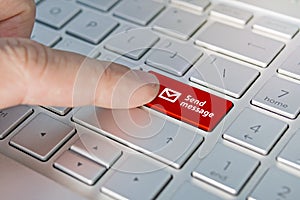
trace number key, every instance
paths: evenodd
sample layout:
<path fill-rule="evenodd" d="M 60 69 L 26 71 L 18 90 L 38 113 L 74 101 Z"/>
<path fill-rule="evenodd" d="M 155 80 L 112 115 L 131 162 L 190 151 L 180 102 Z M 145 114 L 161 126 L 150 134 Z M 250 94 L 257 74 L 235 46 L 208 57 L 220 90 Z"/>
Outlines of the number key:
<path fill-rule="evenodd" d="M 227 147 L 218 144 L 210 154 L 205 158 L 200 163 L 196 169 L 191 173 L 194 177 L 211 184 L 219 188 L 224 190 L 230 194 L 237 195 L 245 184 L 251 175 L 256 169 L 259 163 L 258 161 L 253 158 L 236 151 Z"/>
<path fill-rule="evenodd" d="M 293 50 L 293 51 L 287 58 L 279 68 L 278 71 L 278 73 L 300 80 L 300 60 L 299 56 L 300 52 L 300 46 Z"/>
<path fill-rule="evenodd" d="M 261 181 L 254 190 L 248 199 L 249 200 L 265 199 L 284 200 L 290 200 L 299 199 L 300 193 L 300 178 L 287 173 L 276 168 L 271 168 L 265 175 Z"/>
<path fill-rule="evenodd" d="M 274 118 L 268 116 L 250 109 L 245 109 L 237 118 L 229 128 L 225 132 L 223 136 L 226 139 L 245 147 L 264 155 L 268 154 L 271 149 L 279 138 L 283 133 L 287 127 L 287 124 Z"/>
<path fill-rule="evenodd" d="M 296 83 L 283 79 L 276 77 L 272 77 L 256 95 L 251 102 L 255 105 L 271 111 L 284 116 L 292 119 L 296 118 L 300 111 L 300 104 L 299 100 L 300 96 L 300 85 Z"/>
<path fill-rule="evenodd" d="M 300 151 L 299 147 L 300 141 L 300 129 L 299 129 L 292 138 L 277 158 L 278 161 L 293 167 L 299 170 L 300 170 Z"/>

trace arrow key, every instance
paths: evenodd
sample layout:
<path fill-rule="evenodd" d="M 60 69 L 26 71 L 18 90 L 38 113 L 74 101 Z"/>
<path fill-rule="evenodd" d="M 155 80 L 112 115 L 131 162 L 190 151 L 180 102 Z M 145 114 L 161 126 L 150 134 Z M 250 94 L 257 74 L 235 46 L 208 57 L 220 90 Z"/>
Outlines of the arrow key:
<path fill-rule="evenodd" d="M 45 114 L 41 113 L 36 116 L 17 133 L 10 141 L 10 145 L 15 147 L 42 161 L 46 161 L 75 133 L 75 130 L 71 127 Z"/>
<path fill-rule="evenodd" d="M 89 185 L 93 185 L 104 173 L 106 171 L 105 167 L 102 166 L 93 161 L 82 156 L 71 151 L 66 151 L 55 161 L 54 166 L 56 168 L 71 176 L 76 178 L 85 183 Z"/>
<path fill-rule="evenodd" d="M 224 133 L 223 137 L 228 140 L 250 149 L 254 151 L 263 155 L 267 155 L 281 136 L 286 129 L 287 128 L 287 124 L 279 120 L 247 108 L 241 113 L 228 129 Z"/>
<path fill-rule="evenodd" d="M 71 146 L 71 150 L 72 150 L 100 164 L 105 166 L 107 168 L 111 167 L 114 162 L 121 156 L 122 152 L 121 150 L 116 147 L 116 145 L 112 144 L 112 141 L 102 136 L 98 135 L 86 134 L 84 134 L 80 136 L 80 138 Z"/>
<path fill-rule="evenodd" d="M 171 178 L 171 174 L 163 169 L 164 167 L 157 165 L 153 162 L 150 162 L 139 157 L 129 156 L 121 162 L 119 162 L 115 165 L 113 170 L 111 176 L 106 180 L 101 188 L 101 192 L 102 192 L 113 198 L 118 199 L 129 199 L 133 200 L 138 199 L 155 199 L 161 190 L 167 185 Z"/>

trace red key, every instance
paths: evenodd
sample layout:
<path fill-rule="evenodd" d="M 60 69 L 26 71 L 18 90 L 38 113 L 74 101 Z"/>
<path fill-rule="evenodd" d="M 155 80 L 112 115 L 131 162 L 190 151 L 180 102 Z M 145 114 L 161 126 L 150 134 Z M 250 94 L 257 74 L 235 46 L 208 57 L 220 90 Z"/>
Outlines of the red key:
<path fill-rule="evenodd" d="M 154 72 L 149 72 L 156 76 L 160 82 L 160 89 L 157 97 L 151 102 L 146 105 L 147 106 L 177 119 L 185 122 L 200 128 L 206 131 L 212 131 L 215 127 L 233 106 L 232 102 L 227 100 L 204 91 L 198 89 L 175 80 Z"/>

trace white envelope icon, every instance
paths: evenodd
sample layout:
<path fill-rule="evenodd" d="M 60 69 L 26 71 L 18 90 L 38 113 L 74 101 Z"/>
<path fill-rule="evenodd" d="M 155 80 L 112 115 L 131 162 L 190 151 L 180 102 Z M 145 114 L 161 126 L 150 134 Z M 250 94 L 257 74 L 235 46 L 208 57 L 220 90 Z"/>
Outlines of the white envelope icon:
<path fill-rule="evenodd" d="M 159 95 L 158 97 L 173 103 L 178 100 L 178 99 L 181 95 L 181 93 L 168 88 L 165 88 Z"/>

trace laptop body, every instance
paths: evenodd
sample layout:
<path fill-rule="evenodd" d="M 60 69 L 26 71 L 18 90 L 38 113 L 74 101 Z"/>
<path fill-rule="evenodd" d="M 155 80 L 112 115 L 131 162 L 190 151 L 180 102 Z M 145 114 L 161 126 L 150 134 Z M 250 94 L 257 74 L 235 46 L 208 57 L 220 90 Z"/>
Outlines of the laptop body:
<path fill-rule="evenodd" d="M 299 72 L 298 66 L 299 42 L 299 3 L 295 1 L 108 1 L 56 1 L 42 0 L 37 2 L 37 18 L 32 39 L 54 48 L 72 51 L 97 59 L 118 62 L 134 69 L 141 69 L 156 74 L 164 84 L 155 100 L 165 107 L 161 110 L 156 102 L 133 110 L 110 110 L 92 107 L 70 108 L 31 106 L 24 105 L 1 111 L 1 145 L 2 193 L 4 199 L 43 199 L 55 197 L 69 199 L 202 199 L 297 199 L 299 180 L 299 165 L 297 156 L 299 132 Z M 91 33 L 79 26 L 104 22 L 112 22 L 100 29 L 102 36 L 94 40 Z M 218 120 L 212 125 L 213 118 L 218 115 Z M 143 8 L 148 12 L 137 12 Z M 179 112 L 173 107 L 179 107 Z"/>

